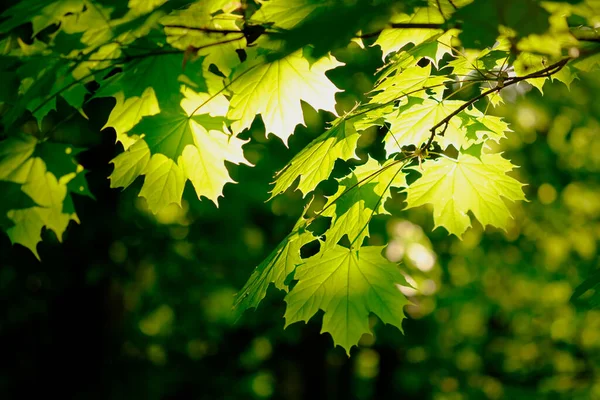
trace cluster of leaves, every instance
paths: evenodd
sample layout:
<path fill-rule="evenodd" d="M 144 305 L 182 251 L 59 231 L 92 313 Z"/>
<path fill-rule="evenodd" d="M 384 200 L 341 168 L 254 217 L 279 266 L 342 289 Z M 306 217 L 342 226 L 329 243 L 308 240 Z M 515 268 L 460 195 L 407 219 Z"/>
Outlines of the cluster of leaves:
<path fill-rule="evenodd" d="M 6 84 L 0 89 L 0 100 L 4 141 L 0 141 L 0 182 L 8 201 L 3 201 L 0 224 L 12 241 L 26 246 L 35 253 L 43 227 L 53 230 L 60 239 L 70 220 L 78 220 L 70 194 L 91 195 L 76 156 L 87 144 L 79 122 L 86 117 L 83 106 L 95 98 L 112 97 L 115 102 L 105 127 L 114 129 L 124 150 L 112 162 L 111 187 L 128 187 L 140 176 L 145 176 L 140 195 L 154 214 L 180 200 L 188 179 L 198 195 L 217 203 L 225 184 L 232 181 L 225 163 L 252 165 L 244 156 L 242 135 L 260 115 L 267 135 L 274 135 L 285 143 L 304 119 L 301 102 L 334 115 L 329 128 L 305 147 L 276 176 L 271 197 L 295 188 L 308 198 L 305 211 L 292 230 L 254 272 L 234 301 L 238 312 L 257 307 L 271 284 L 287 293 L 286 324 L 308 320 L 320 310 L 324 311 L 323 330 L 348 351 L 369 330 L 369 313 L 400 329 L 407 301 L 398 286 L 409 286 L 397 265 L 384 259 L 381 246 L 369 245 L 369 224 L 374 215 L 387 214 L 384 202 L 400 189 L 406 195 L 407 208 L 431 204 L 435 224 L 460 237 L 471 225 L 470 213 L 483 225 L 505 228 L 511 217 L 506 201 L 525 200 L 521 183 L 507 173 L 515 167 L 497 151 L 497 144 L 509 129 L 507 123 L 488 112 L 503 99 L 500 92 L 527 82 L 541 91 L 546 80 L 558 80 L 569 86 L 579 71 L 594 71 L 600 64 L 596 31 L 600 10 L 597 2 L 540 1 L 428 0 L 403 1 L 385 0 L 263 0 L 252 1 L 202 0 L 196 2 L 164 1 L 53 0 L 49 2 L 23 1 L 5 12 L 0 23 L 0 75 Z M 380 47 L 384 63 L 367 101 L 343 112 L 335 108 L 338 90 L 325 73 L 342 65 L 331 52 L 350 43 Z M 376 129 L 386 157 L 370 155 L 337 181 L 337 192 L 324 199 L 316 195 L 317 185 L 331 178 L 337 162 L 357 165 L 357 145 L 362 133 Z M 314 221 L 328 221 L 328 227 L 319 235 L 313 227 Z M 305 258 L 307 245 L 319 247 L 317 253 Z"/>

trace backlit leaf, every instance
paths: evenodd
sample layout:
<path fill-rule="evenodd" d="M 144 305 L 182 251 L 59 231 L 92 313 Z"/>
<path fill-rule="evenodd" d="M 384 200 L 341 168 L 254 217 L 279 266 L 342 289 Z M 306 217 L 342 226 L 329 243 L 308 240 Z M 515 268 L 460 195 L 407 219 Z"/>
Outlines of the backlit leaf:
<path fill-rule="evenodd" d="M 287 305 L 285 314 L 286 326 L 299 321 L 307 321 L 320 310 L 324 310 L 322 333 L 330 333 L 335 344 L 344 348 L 349 356 L 351 347 L 357 344 L 362 335 L 371 333 L 369 326 L 369 313 L 375 314 L 385 323 L 393 325 L 402 330 L 403 307 L 409 303 L 399 289 L 398 285 L 407 285 L 397 265 L 386 260 L 381 254 L 383 247 L 370 246 L 357 249 L 349 249 L 338 245 L 305 260 L 304 264 L 297 267 L 293 278 L 298 282 L 285 298 Z"/>
<path fill-rule="evenodd" d="M 482 154 L 480 158 L 465 154 L 460 154 L 456 160 L 445 157 L 441 157 L 433 161 L 425 162 L 422 167 L 421 176 L 406 189 L 407 197 L 407 209 L 432 203 L 435 226 L 443 226 L 449 233 L 461 236 L 470 225 L 470 219 L 466 212 L 471 211 L 483 226 L 490 225 L 506 230 L 511 215 L 503 198 L 512 201 L 525 200 L 521 183 L 505 173 L 515 167 L 499 154 Z"/>
<path fill-rule="evenodd" d="M 335 93 L 340 91 L 328 79 L 324 72 L 344 64 L 339 62 L 332 56 L 325 57 L 311 65 L 303 56 L 300 50 L 281 59 L 271 62 L 261 57 L 250 64 L 246 63 L 234 73 L 230 87 L 232 92 L 231 108 L 226 117 L 235 121 L 232 125 L 233 131 L 237 133 L 249 127 L 257 114 L 261 114 L 267 134 L 272 133 L 281 138 L 283 142 L 287 144 L 288 139 L 298 124 L 304 124 L 304 118 L 301 107 L 300 100 L 305 101 L 317 110 L 321 109 L 336 114 L 335 105 Z"/>

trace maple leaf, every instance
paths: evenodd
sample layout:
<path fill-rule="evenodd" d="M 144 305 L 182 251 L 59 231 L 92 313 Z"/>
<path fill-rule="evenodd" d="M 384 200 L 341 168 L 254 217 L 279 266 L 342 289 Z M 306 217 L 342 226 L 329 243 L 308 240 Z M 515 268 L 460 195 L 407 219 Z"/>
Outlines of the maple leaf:
<path fill-rule="evenodd" d="M 15 225 L 14 221 L 8 217 L 8 213 L 13 210 L 27 209 L 36 206 L 36 203 L 26 194 L 21 189 L 21 185 L 17 183 L 0 180 L 0 191 L 3 195 L 3 200 L 0 204 L 0 229 L 6 231 Z"/>
<path fill-rule="evenodd" d="M 517 57 L 513 64 L 514 70 L 516 76 L 524 76 L 543 69 L 549 65 L 549 61 L 548 57 L 526 52 L 522 52 Z M 546 81 L 549 80 L 549 76 L 547 77 L 532 78 L 527 80 L 528 83 L 538 89 L 543 95 L 543 87 Z"/>
<path fill-rule="evenodd" d="M 232 125 L 233 132 L 238 133 L 249 127 L 257 114 L 261 115 L 265 126 L 266 134 L 272 133 L 279 137 L 286 145 L 290 135 L 298 124 L 305 124 L 300 101 L 304 101 L 316 109 L 321 109 L 336 114 L 335 105 L 335 93 L 341 91 L 326 77 L 325 72 L 344 64 L 339 62 L 332 56 L 324 57 L 310 65 L 299 50 L 283 58 L 270 62 L 264 57 L 258 57 L 251 63 L 245 62 L 234 72 L 230 87 L 232 93 L 231 100 L 231 108 L 226 117 L 235 121 Z"/>
<path fill-rule="evenodd" d="M 406 188 L 407 208 L 432 204 L 435 224 L 459 236 L 471 225 L 470 213 L 483 224 L 505 228 L 511 216 L 506 201 L 524 200 L 522 185 L 507 174 L 514 166 L 498 154 L 486 154 L 510 130 L 504 119 L 479 111 L 474 104 L 483 96 L 494 106 L 503 100 L 499 91 L 486 91 L 526 80 L 541 91 L 545 82 L 561 81 L 569 86 L 578 75 L 577 70 L 592 72 L 600 65 L 595 27 L 598 13 L 597 0 L 490 0 L 365 0 L 351 1 L 329 0 L 199 0 L 189 3 L 179 0 L 23 0 L 0 15 L 0 100 L 4 136 L 0 144 L 0 226 L 13 242 L 26 246 L 35 254 L 43 229 L 52 230 L 60 241 L 71 220 L 78 221 L 72 194 L 90 195 L 83 168 L 76 160 L 77 146 L 100 142 L 87 133 L 99 114 L 89 102 L 84 109 L 93 113 L 87 121 L 82 110 L 90 95 L 116 99 L 105 126 L 114 129 L 125 151 L 112 160 L 111 187 L 126 187 L 143 175 L 141 193 L 154 214 L 170 204 L 180 204 L 188 179 L 197 193 L 217 203 L 225 184 L 232 181 L 228 164 L 249 164 L 244 156 L 242 134 L 260 114 L 268 135 L 276 135 L 286 144 L 298 124 L 303 124 L 302 101 L 317 110 L 348 109 L 354 92 L 336 106 L 337 89 L 326 73 L 342 64 L 330 52 L 360 65 L 365 54 L 344 46 L 373 37 L 385 60 L 373 89 L 366 88 L 370 100 L 351 109 L 296 155 L 275 178 L 272 197 L 295 185 L 305 196 L 331 177 L 336 161 L 368 156 L 367 161 L 337 181 L 337 193 L 325 197 L 321 212 L 308 219 L 311 201 L 293 230 L 256 269 L 234 301 L 238 312 L 257 307 L 271 286 L 287 292 L 286 324 L 307 320 L 320 310 L 324 311 L 323 329 L 348 352 L 369 329 L 369 312 L 400 328 L 406 301 L 397 286 L 406 284 L 397 266 L 385 260 L 379 247 L 360 247 L 368 236 L 372 216 L 386 213 L 384 206 L 393 188 Z M 432 151 L 419 153 L 418 177 L 407 187 L 404 167 L 413 157 L 397 160 L 392 156 L 406 146 L 420 147 L 431 139 L 448 153 L 459 152 L 455 160 Z M 319 215 L 332 220 L 323 237 L 315 237 L 305 226 Z M 300 249 L 318 240 L 319 254 L 303 260 Z M 380 163 L 366 154 L 379 154 L 379 136 L 383 132 L 387 158 Z M 536 79 L 526 77 L 560 61 L 559 67 Z M 460 91 L 464 101 L 449 99 Z M 338 245 L 346 237 L 350 248 Z"/>
<path fill-rule="evenodd" d="M 484 113 L 475 108 L 467 109 L 460 116 L 463 122 L 463 126 L 466 130 L 469 143 L 476 144 L 484 142 L 489 139 L 499 143 L 501 139 L 506 138 L 505 133 L 512 131 L 507 123 L 501 117 L 484 114 Z"/>
<path fill-rule="evenodd" d="M 265 259 L 254 271 L 244 286 L 236 296 L 234 303 L 234 307 L 239 317 L 246 310 L 250 308 L 257 308 L 260 302 L 266 295 L 268 287 L 272 284 L 279 290 L 289 291 L 285 281 L 289 275 L 294 272 L 297 266 L 303 263 L 300 252 L 300 248 L 304 245 L 316 239 L 310 232 L 301 229 L 297 226 Z"/>
<path fill-rule="evenodd" d="M 502 39 L 501 43 L 493 48 L 488 48 L 481 50 L 465 49 L 456 55 L 454 59 L 448 62 L 447 66 L 451 67 L 453 74 L 457 76 L 460 81 L 466 81 L 478 79 L 486 79 L 491 78 L 489 71 L 493 71 L 507 65 L 507 53 L 510 49 L 510 42 Z M 492 72 L 493 75 L 498 72 Z"/>
<path fill-rule="evenodd" d="M 141 121 L 143 117 L 156 115 L 161 111 L 161 107 L 171 107 L 174 102 L 178 102 L 182 99 L 181 89 L 182 85 L 197 91 L 202 92 L 207 90 L 206 82 L 202 77 L 194 73 L 196 69 L 195 62 L 191 62 L 187 69 L 183 70 L 183 63 L 184 57 L 182 53 L 165 52 L 158 48 L 158 52 L 154 54 L 147 50 L 149 56 L 136 59 L 124 66 L 121 73 L 102 81 L 93 97 L 114 97 L 116 102 L 104 127 L 112 127 L 117 132 L 117 140 L 123 143 L 126 150 L 135 140 L 131 139 L 130 130 Z M 151 49 L 157 46 L 142 40 L 139 45 L 147 46 Z"/>
<path fill-rule="evenodd" d="M 58 22 L 62 16 L 68 13 L 76 13 L 82 10 L 85 6 L 85 0 L 35 0 L 37 1 L 19 2 L 4 12 L 1 16 L 7 19 L 0 23 L 0 32 L 7 32 L 21 25 L 32 22 L 33 27 L 32 36 L 36 35 L 41 31 L 51 25 Z"/>
<path fill-rule="evenodd" d="M 409 303 L 399 289 L 398 285 L 408 286 L 397 265 L 386 260 L 381 254 L 383 247 L 369 246 L 358 249 L 350 249 L 338 245 L 309 258 L 295 269 L 294 278 L 298 282 L 285 298 L 287 305 L 285 315 L 286 327 L 296 322 L 307 321 L 320 310 L 324 311 L 322 331 L 330 333 L 335 344 L 343 347 L 349 355 L 351 347 L 356 345 L 363 334 L 370 333 L 369 324 L 369 313 L 375 314 L 385 323 L 393 325 L 400 329 L 404 316 L 403 307 Z"/>
<path fill-rule="evenodd" d="M 12 222 L 12 226 L 8 227 L 6 231 L 12 243 L 19 243 L 31 250 L 39 260 L 39 255 L 36 248 L 41 239 L 41 232 L 43 227 L 53 230 L 60 242 L 70 220 L 79 221 L 68 196 L 71 192 L 90 195 L 83 177 L 83 168 L 71 157 L 77 153 L 76 149 L 64 144 L 40 142 L 31 136 L 20 135 L 12 137 L 0 143 L 0 180 L 19 184 L 22 192 L 26 195 L 25 204 L 29 203 L 28 197 L 34 204 L 29 207 L 21 205 L 7 211 L 5 215 Z"/>
<path fill-rule="evenodd" d="M 123 92 L 116 92 L 113 96 L 116 101 L 115 105 L 112 110 L 103 129 L 110 127 L 114 129 L 116 133 L 117 141 L 121 143 L 126 151 L 140 137 L 133 137 L 129 133 L 133 127 L 137 125 L 144 116 L 150 116 L 158 114 L 160 110 L 153 87 L 147 87 L 140 95 L 126 98 Z"/>
<path fill-rule="evenodd" d="M 406 179 L 401 170 L 403 166 L 402 162 L 390 159 L 382 166 L 376 160 L 369 158 L 368 162 L 357 167 L 347 176 L 340 179 L 337 192 L 328 199 L 321 216 L 332 217 L 331 226 L 325 234 L 327 239 L 325 243 L 328 247 L 335 246 L 343 236 L 348 235 L 351 244 L 362 245 L 364 238 L 369 236 L 368 225 L 373 215 L 386 212 L 383 207 L 385 202 L 391 195 L 390 187 L 406 187 Z"/>
<path fill-rule="evenodd" d="M 129 133 L 135 137 L 141 137 L 125 152 L 113 159 L 115 169 L 111 177 L 111 187 L 127 187 L 140 175 L 145 175 L 145 182 L 139 195 L 146 198 L 150 210 L 155 213 L 172 203 L 180 204 L 184 186 L 187 179 L 191 181 L 199 198 L 205 196 L 217 204 L 224 185 L 228 182 L 234 182 L 229 176 L 224 162 L 251 164 L 243 157 L 242 144 L 247 143 L 228 132 L 223 115 L 227 109 L 228 103 L 223 95 L 213 97 L 206 93 L 196 93 L 188 89 L 183 93 L 187 96 L 181 103 L 181 107 L 162 110 L 159 114 L 143 118 Z"/>
<path fill-rule="evenodd" d="M 310 143 L 291 160 L 276 176 L 275 185 L 271 192 L 271 198 L 285 191 L 299 178 L 298 189 L 305 195 L 314 190 L 319 183 L 328 178 L 332 171 L 336 160 L 341 159 L 346 160 L 356 157 L 355 151 L 359 136 L 352 123 L 344 118 L 338 118 L 329 129 Z"/>
<path fill-rule="evenodd" d="M 502 158 L 500 154 L 483 154 L 479 158 L 466 154 L 459 154 L 458 159 L 451 159 L 447 157 L 441 157 L 433 161 L 426 162 L 422 165 L 421 176 L 406 189 L 407 197 L 407 208 L 414 208 L 428 203 L 433 205 L 433 211 L 435 226 L 443 226 L 450 233 L 460 237 L 470 225 L 470 220 L 467 212 L 472 211 L 474 216 L 480 221 L 483 226 L 491 225 L 505 230 L 511 215 L 502 197 L 512 201 L 525 200 L 521 182 L 505 174 L 515 167 L 507 160 Z"/>
<path fill-rule="evenodd" d="M 81 34 L 80 42 L 87 46 L 87 50 L 102 49 L 103 45 L 117 44 L 130 54 L 136 46 L 128 47 L 138 38 L 147 36 L 154 27 L 157 21 L 169 7 L 163 5 L 171 5 L 176 8 L 176 1 L 156 0 L 147 1 L 137 0 L 130 0 L 125 8 L 123 4 L 102 5 L 97 2 L 91 7 L 88 3 L 82 12 L 68 14 L 61 17 L 61 31 L 70 34 Z"/>
<path fill-rule="evenodd" d="M 384 59 L 390 54 L 398 51 L 410 43 L 418 45 L 426 41 L 439 34 L 445 33 L 442 29 L 434 28 L 413 28 L 409 29 L 397 28 L 385 28 L 377 38 L 375 44 L 381 47 Z M 444 4 L 441 11 L 435 2 L 431 2 L 428 7 L 418 7 L 412 15 L 401 13 L 393 16 L 390 22 L 393 24 L 443 24 L 445 21 L 445 16 L 455 10 L 450 4 Z M 444 54 L 452 52 L 450 47 L 440 46 L 435 58 L 440 60 Z"/>
<path fill-rule="evenodd" d="M 454 100 L 448 100 L 438 101 L 430 98 L 424 99 L 409 98 L 396 112 L 388 115 L 386 119 L 391 125 L 390 130 L 384 139 L 387 155 L 399 152 L 403 146 L 414 145 L 418 147 L 429 139 L 431 134 L 430 129 L 448 116 L 465 103 L 464 101 Z M 451 118 L 443 136 L 436 136 L 436 141 L 444 148 L 452 144 L 455 148 L 460 149 L 463 145 L 467 144 L 466 131 L 463 127 L 460 118 Z"/>
<path fill-rule="evenodd" d="M 21 65 L 16 72 L 20 82 L 18 90 L 19 95 L 16 100 L 11 100 L 12 108 L 3 117 L 4 123 L 9 126 L 15 123 L 25 110 L 29 110 L 38 122 L 38 126 L 41 127 L 43 118 L 51 111 L 56 109 L 58 96 L 62 97 L 66 102 L 79 111 L 83 104 L 85 95 L 89 92 L 84 86 L 87 77 L 78 78 L 73 75 L 75 64 L 61 58 L 52 59 L 41 65 L 36 57 L 47 55 L 47 46 L 37 42 L 30 46 L 18 41 L 24 54 L 33 57 Z"/>
<path fill-rule="evenodd" d="M 372 97 L 372 102 L 383 103 L 387 103 L 394 100 L 398 100 L 409 95 L 416 97 L 423 97 L 427 95 L 425 89 L 443 87 L 444 83 L 451 80 L 446 76 L 432 76 L 431 71 L 432 67 L 430 63 L 426 67 L 412 66 L 396 73 L 390 76 L 386 76 L 374 87 L 373 92 L 379 92 Z"/>

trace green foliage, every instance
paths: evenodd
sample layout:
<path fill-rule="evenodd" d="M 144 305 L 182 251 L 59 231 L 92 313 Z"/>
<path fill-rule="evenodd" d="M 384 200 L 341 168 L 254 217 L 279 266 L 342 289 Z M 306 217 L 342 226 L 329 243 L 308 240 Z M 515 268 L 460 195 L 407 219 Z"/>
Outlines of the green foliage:
<path fill-rule="evenodd" d="M 370 333 L 368 315 L 373 312 L 384 322 L 400 327 L 404 316 L 403 307 L 408 303 L 397 287 L 401 284 L 408 285 L 395 264 L 387 261 L 381 254 L 383 248 L 376 246 L 364 246 L 357 250 L 337 245 L 307 259 L 294 271 L 294 279 L 299 281 L 285 299 L 287 306 L 285 316 L 287 325 L 301 321 L 308 321 L 319 309 L 324 311 L 322 332 L 331 333 L 335 343 L 343 347 L 349 356 L 351 347 L 357 344 L 363 334 Z"/>
<path fill-rule="evenodd" d="M 407 188 L 407 207 L 417 207 L 428 203 L 433 205 L 433 210 L 435 225 L 444 227 L 450 233 L 460 236 L 466 231 L 470 224 L 467 212 L 472 211 L 475 217 L 484 225 L 507 228 L 510 217 L 510 212 L 502 198 L 503 197 L 513 201 L 525 199 L 520 183 L 515 179 L 505 174 L 515 166 L 498 154 L 482 154 L 478 157 L 463 152 L 456 160 L 445 157 L 441 157 L 432 162 L 423 164 L 422 176 Z"/>
<path fill-rule="evenodd" d="M 515 166 L 502 156 L 498 144 L 510 129 L 503 119 L 493 114 L 493 107 L 505 101 L 501 94 L 529 84 L 542 91 L 546 82 L 557 80 L 569 86 L 580 72 L 598 71 L 598 37 L 593 29 L 600 14 L 597 1 L 570 2 L 455 0 L 418 1 L 366 0 L 357 1 L 269 0 L 242 3 L 224 0 L 124 2 L 59 0 L 48 2 L 26 0 L 6 11 L 0 24 L 2 65 L 0 77 L 9 84 L 0 91 L 3 140 L 0 144 L 0 184 L 6 185 L 0 225 L 14 243 L 25 245 L 36 255 L 43 228 L 54 231 L 59 241 L 71 220 L 78 221 L 71 194 L 91 195 L 77 159 L 81 134 L 65 128 L 84 118 L 91 100 L 110 97 L 114 102 L 104 127 L 113 129 L 124 151 L 114 158 L 110 186 L 127 188 L 144 175 L 139 195 L 154 215 L 181 201 L 188 179 L 200 200 L 203 195 L 218 206 L 225 184 L 234 182 L 231 164 L 250 164 L 246 136 L 260 116 L 266 136 L 273 134 L 286 145 L 299 124 L 306 124 L 307 107 L 322 111 L 330 126 L 291 158 L 275 179 L 272 198 L 294 188 L 310 199 L 295 228 L 254 272 L 235 300 L 238 313 L 258 306 L 271 284 L 287 293 L 286 324 L 308 320 L 320 310 L 324 311 L 323 329 L 348 352 L 368 330 L 369 312 L 401 329 L 405 299 L 400 289 L 408 286 L 399 266 L 384 259 L 381 246 L 369 238 L 369 225 L 375 215 L 389 213 L 384 203 L 401 189 L 409 208 L 431 204 L 435 224 L 460 237 L 471 225 L 468 211 L 483 225 L 506 229 L 512 216 L 506 201 L 525 200 L 521 183 L 511 175 Z M 383 61 L 376 81 L 358 105 L 340 102 L 342 90 L 331 81 L 333 74 L 344 73 L 343 50 L 366 45 L 380 49 Z M 359 142 L 375 132 L 372 148 L 359 154 Z M 329 197 L 320 188 L 323 182 L 337 187 Z M 309 243 L 321 246 L 318 254 L 308 255 Z M 316 221 L 330 221 L 320 234 Z M 569 25 L 570 18 L 580 22 L 576 28 Z"/>

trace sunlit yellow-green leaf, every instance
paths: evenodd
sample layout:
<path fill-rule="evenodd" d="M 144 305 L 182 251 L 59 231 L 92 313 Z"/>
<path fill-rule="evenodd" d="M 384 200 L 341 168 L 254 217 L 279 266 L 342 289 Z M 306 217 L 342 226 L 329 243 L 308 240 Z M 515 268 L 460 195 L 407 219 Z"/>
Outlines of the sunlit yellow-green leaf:
<path fill-rule="evenodd" d="M 403 307 L 409 303 L 399 289 L 398 285 L 407 285 L 397 265 L 386 260 L 381 254 L 383 247 L 370 246 L 357 249 L 351 249 L 340 246 L 336 246 L 305 260 L 305 263 L 297 267 L 293 277 L 298 282 L 285 298 L 287 305 L 285 314 L 286 326 L 299 321 L 307 321 L 320 310 L 324 310 L 322 332 L 330 333 L 335 344 L 343 347 L 349 355 L 350 349 L 357 344 L 362 335 L 370 333 L 369 322 L 369 313 L 375 314 L 385 323 L 393 325 L 402 330 Z"/>
<path fill-rule="evenodd" d="M 463 122 L 463 127 L 466 128 L 467 138 L 474 143 L 479 143 L 489 139 L 499 143 L 501 139 L 505 138 L 505 134 L 512 131 L 507 123 L 500 117 L 482 113 L 482 112 L 475 108 L 464 110 L 466 111 L 461 115 Z"/>
<path fill-rule="evenodd" d="M 521 183 L 506 173 L 515 167 L 499 154 L 483 154 L 479 158 L 466 154 L 459 154 L 458 159 L 451 159 L 447 157 L 441 157 L 433 161 L 426 162 L 422 165 L 421 176 L 406 189 L 407 197 L 407 209 L 428 204 L 432 204 L 435 226 L 443 226 L 449 233 L 461 236 L 470 225 L 470 219 L 466 212 L 471 211 L 483 226 L 491 225 L 505 230 L 511 215 L 504 199 L 515 201 L 525 199 Z"/>
<path fill-rule="evenodd" d="M 143 185 L 139 195 L 146 199 L 149 208 L 154 214 L 171 204 L 181 205 L 181 200 L 186 180 L 182 169 L 176 162 L 162 154 L 154 154 L 146 165 L 145 169 L 141 172 L 145 177 Z"/>
<path fill-rule="evenodd" d="M 50 229 L 55 233 L 59 241 L 71 220 L 79 221 L 75 212 L 65 205 L 65 201 L 70 190 L 68 184 L 76 177 L 80 170 L 70 155 L 73 151 L 67 146 L 58 144 L 53 146 L 50 153 L 44 149 L 45 144 L 30 136 L 21 135 L 13 137 L 0 143 L 0 180 L 21 184 L 21 189 L 36 205 L 32 207 L 9 210 L 7 216 L 14 224 L 5 231 L 13 243 L 19 243 L 30 249 L 38 259 L 37 245 L 41 240 L 41 232 L 43 227 Z"/>
<path fill-rule="evenodd" d="M 441 29 L 433 28 L 395 28 L 391 27 L 383 30 L 378 37 L 375 44 L 380 46 L 382 50 L 384 59 L 391 53 L 398 51 L 410 43 L 418 45 L 439 34 L 445 32 Z M 390 22 L 393 24 L 441 24 L 445 22 L 445 16 L 454 10 L 450 3 L 443 2 L 441 13 L 436 3 L 431 1 L 429 7 L 420 7 L 416 9 L 414 13 L 410 15 L 402 13 L 393 16 Z M 445 44 L 438 47 L 435 58 L 436 62 L 445 54 L 451 52 L 450 46 L 446 44 L 447 40 L 440 39 L 440 42 Z"/>
<path fill-rule="evenodd" d="M 427 141 L 431 134 L 430 129 L 443 120 L 465 103 L 458 100 L 449 100 L 439 101 L 432 99 L 417 99 L 411 98 L 405 105 L 401 106 L 400 110 L 387 116 L 387 120 L 391 125 L 390 130 L 384 139 L 387 155 L 399 152 L 402 146 L 410 145 L 419 146 Z M 466 131 L 462 126 L 461 118 L 456 117 L 450 119 L 444 131 L 443 125 L 436 133 L 444 132 L 443 136 L 436 136 L 436 140 L 444 148 L 452 144 L 456 148 L 460 148 L 467 143 Z"/>
<path fill-rule="evenodd" d="M 523 52 L 518 55 L 514 63 L 514 71 L 517 76 L 524 76 L 544 69 L 551 65 L 550 61 L 548 57 L 526 52 Z M 550 77 L 541 77 L 537 78 L 528 79 L 527 82 L 536 88 L 542 93 L 544 84 Z"/>
<path fill-rule="evenodd" d="M 8 18 L 0 24 L 0 32 L 6 32 L 18 26 L 31 22 L 33 26 L 33 30 L 32 35 L 36 35 L 41 31 L 51 25 L 58 22 L 62 16 L 68 13 L 76 13 L 80 11 L 85 7 L 85 0 L 51 0 L 49 1 L 38 1 L 33 4 L 30 2 L 18 2 L 12 7 L 5 11 L 1 16 Z"/>
<path fill-rule="evenodd" d="M 228 182 L 235 182 L 230 178 L 224 162 L 249 164 L 244 157 L 242 147 L 245 142 L 228 131 L 223 115 L 228 111 L 228 100 L 222 95 L 211 96 L 207 93 L 196 93 L 187 89 L 180 107 L 162 110 L 159 114 L 144 118 L 128 132 L 138 139 L 127 151 L 116 157 L 113 161 L 115 168 L 111 176 L 111 187 L 127 187 L 140 175 L 145 175 L 145 180 L 140 195 L 147 199 L 150 210 L 155 213 L 173 203 L 179 204 L 187 178 L 191 181 L 199 198 L 205 196 L 217 204 L 218 199 L 222 194 L 223 186 Z"/>
<path fill-rule="evenodd" d="M 386 201 L 391 195 L 390 188 L 406 187 L 406 180 L 405 175 L 402 171 L 403 163 L 392 159 L 388 160 L 384 165 L 380 165 L 376 160 L 369 158 L 368 162 L 359 166 L 347 176 L 339 180 L 338 192 L 329 197 L 323 212 L 319 215 L 332 217 L 331 226 L 326 233 L 326 245 L 330 247 L 335 246 L 344 235 L 348 235 L 348 239 L 356 246 L 360 246 L 369 234 L 368 224 L 375 214 L 386 213 L 383 207 Z"/>
<path fill-rule="evenodd" d="M 125 95 L 121 92 L 115 93 L 114 96 L 116 103 L 103 129 L 110 127 L 116 131 L 117 135 L 117 140 L 122 143 L 125 151 L 138 139 L 128 134 L 133 127 L 145 116 L 150 116 L 161 112 L 152 87 L 147 87 L 140 96 L 136 96 L 130 97 L 125 100 Z"/>
<path fill-rule="evenodd" d="M 311 65 L 303 56 L 301 50 L 278 60 L 270 62 L 264 57 L 259 57 L 252 63 L 245 63 L 234 73 L 230 87 L 232 93 L 230 110 L 227 117 L 235 121 L 232 125 L 233 131 L 237 133 L 249 127 L 257 114 L 261 114 L 267 134 L 272 133 L 281 138 L 285 144 L 298 124 L 304 124 L 304 118 L 300 102 L 304 101 L 314 108 L 329 111 L 335 114 L 335 93 L 341 91 L 326 77 L 325 72 L 344 64 L 339 62 L 332 56 L 324 57 Z"/>
<path fill-rule="evenodd" d="M 355 151 L 359 135 L 350 121 L 340 118 L 328 130 L 309 144 L 292 159 L 283 170 L 278 173 L 275 181 L 275 185 L 271 193 L 273 197 L 287 190 L 299 177 L 298 189 L 305 195 L 315 189 L 320 182 L 328 178 L 332 171 L 336 160 L 341 159 L 346 160 L 356 157 Z"/>
<path fill-rule="evenodd" d="M 111 182 L 110 185 L 113 188 L 121 187 L 126 188 L 146 169 L 146 166 L 150 160 L 150 151 L 147 144 L 144 140 L 137 140 L 122 153 L 112 160 L 111 162 L 114 166 L 114 170 L 109 178 Z"/>
<path fill-rule="evenodd" d="M 446 76 L 431 76 L 431 70 L 432 66 L 429 63 L 426 67 L 413 66 L 398 72 L 394 75 L 387 77 L 376 85 L 373 91 L 378 93 L 373 96 L 372 102 L 381 103 L 385 103 L 405 97 L 409 95 L 416 97 L 426 96 L 426 89 L 443 87 L 444 82 L 451 80 Z"/>

